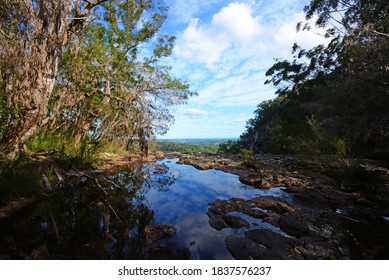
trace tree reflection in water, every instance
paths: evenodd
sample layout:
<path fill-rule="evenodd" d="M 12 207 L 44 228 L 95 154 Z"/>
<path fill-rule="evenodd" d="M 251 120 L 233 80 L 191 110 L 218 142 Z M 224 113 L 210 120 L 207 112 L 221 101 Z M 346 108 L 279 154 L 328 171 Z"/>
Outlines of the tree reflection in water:
<path fill-rule="evenodd" d="M 190 255 L 188 248 L 179 248 L 164 235 L 162 239 L 156 240 L 147 235 L 156 233 L 145 231 L 145 227 L 152 228 L 154 223 L 154 212 L 148 206 L 143 203 L 144 196 L 153 188 L 159 191 L 166 191 L 175 180 L 174 176 L 169 173 L 166 165 L 149 164 L 132 166 L 123 171 L 113 171 L 109 174 L 101 174 L 97 176 L 89 176 L 86 184 L 73 190 L 62 192 L 48 199 L 42 201 L 0 224 L 0 258 L 7 259 L 189 259 Z M 146 239 L 155 241 L 146 243 Z"/>

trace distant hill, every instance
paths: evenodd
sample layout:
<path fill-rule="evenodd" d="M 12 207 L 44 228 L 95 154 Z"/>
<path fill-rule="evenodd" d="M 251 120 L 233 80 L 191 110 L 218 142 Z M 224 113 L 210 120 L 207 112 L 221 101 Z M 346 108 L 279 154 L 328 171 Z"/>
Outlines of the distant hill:
<path fill-rule="evenodd" d="M 218 145 L 223 142 L 225 142 L 229 140 L 238 140 L 238 138 L 187 138 L 183 139 L 157 139 L 157 142 L 167 142 L 183 144 L 197 145 L 206 146 L 211 146 Z"/>
<path fill-rule="evenodd" d="M 237 140 L 237 138 L 189 138 L 187 139 L 157 139 L 157 143 L 156 147 L 151 147 L 151 149 L 155 149 L 161 151 L 174 151 L 186 153 L 190 153 L 197 152 L 214 154 L 217 153 L 220 144 L 225 142 L 229 140 Z"/>

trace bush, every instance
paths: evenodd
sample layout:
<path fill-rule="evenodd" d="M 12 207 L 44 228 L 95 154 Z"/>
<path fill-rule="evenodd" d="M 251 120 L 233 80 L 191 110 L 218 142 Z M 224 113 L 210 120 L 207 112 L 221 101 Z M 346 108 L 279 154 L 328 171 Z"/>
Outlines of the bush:
<path fill-rule="evenodd" d="M 240 151 L 240 146 L 238 141 L 236 141 L 228 140 L 228 141 L 220 143 L 218 147 L 217 153 L 224 154 L 238 154 Z"/>

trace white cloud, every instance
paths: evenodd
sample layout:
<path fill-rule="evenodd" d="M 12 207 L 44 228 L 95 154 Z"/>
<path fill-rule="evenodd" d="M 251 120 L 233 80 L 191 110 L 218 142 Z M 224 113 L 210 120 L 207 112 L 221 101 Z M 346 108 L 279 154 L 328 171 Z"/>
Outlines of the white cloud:
<path fill-rule="evenodd" d="M 205 116 L 209 115 L 209 112 L 205 110 L 198 109 L 192 108 L 190 108 L 185 111 L 181 112 L 182 115 L 189 116 Z"/>
<path fill-rule="evenodd" d="M 179 38 L 174 50 L 175 55 L 179 58 L 184 59 L 191 63 L 198 63 L 206 65 L 208 69 L 214 70 L 218 69 L 216 64 L 224 59 L 223 53 L 230 48 L 241 48 L 259 37 L 261 29 L 258 17 L 253 17 L 251 9 L 249 5 L 242 3 L 230 3 L 229 5 L 221 9 L 219 13 L 214 14 L 210 23 L 203 23 L 197 18 L 191 20 L 188 26 Z"/>
<path fill-rule="evenodd" d="M 264 74 L 260 72 L 252 75 L 241 75 L 231 76 L 220 80 L 216 80 L 208 83 L 199 91 L 199 95 L 197 97 L 193 98 L 191 102 L 200 105 L 210 105 L 218 107 L 252 106 L 254 106 L 263 100 L 274 98 L 274 90 L 270 89 L 266 90 L 262 89 L 264 81 Z"/>
<path fill-rule="evenodd" d="M 310 0 L 275 0 L 271 1 L 259 0 L 241 0 L 237 2 L 232 2 L 225 0 L 190 0 L 178 2 L 186 24 L 177 35 L 176 45 L 170 61 L 176 75 L 188 81 L 192 89 L 200 94 L 190 99 L 189 104 L 194 107 L 185 107 L 178 111 L 176 117 L 176 123 L 168 135 L 192 135 L 198 137 L 214 137 L 217 130 L 219 136 L 238 136 L 244 129 L 248 117 L 262 101 L 274 98 L 275 89 L 271 86 L 263 84 L 266 79 L 265 72 L 274 62 L 273 58 L 291 59 L 292 45 L 296 42 L 304 48 L 309 48 L 325 42 L 324 37 L 319 36 L 312 32 L 302 32 L 296 33 L 296 24 L 300 21 L 304 21 L 303 7 Z M 236 107 L 245 114 L 238 114 Z M 219 114 L 213 114 L 214 109 Z"/>
<path fill-rule="evenodd" d="M 226 39 L 225 34 L 215 32 L 211 29 L 202 27 L 199 26 L 199 19 L 192 19 L 189 25 L 185 30 L 182 35 L 181 40 L 176 46 L 174 50 L 176 55 L 181 58 L 206 64 L 210 69 L 219 60 L 223 51 L 227 48 L 229 44 Z"/>
<path fill-rule="evenodd" d="M 220 29 L 237 41 L 240 42 L 245 42 L 249 41 L 259 35 L 261 30 L 258 17 L 253 17 L 251 8 L 248 4 L 236 2 L 231 3 L 226 7 L 222 8 L 220 12 L 214 15 L 212 19 L 212 24 L 217 27 L 220 27 Z"/>

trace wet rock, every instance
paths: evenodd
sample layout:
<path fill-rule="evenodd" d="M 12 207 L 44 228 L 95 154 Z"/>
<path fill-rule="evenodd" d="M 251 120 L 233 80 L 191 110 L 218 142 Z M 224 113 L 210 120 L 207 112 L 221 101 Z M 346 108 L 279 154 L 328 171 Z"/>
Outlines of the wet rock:
<path fill-rule="evenodd" d="M 356 193 L 345 193 L 334 189 L 330 187 L 328 187 L 321 189 L 319 187 L 315 188 L 311 187 L 307 188 L 292 187 L 290 188 L 286 188 L 285 191 L 293 195 L 297 202 L 303 205 L 312 209 L 319 209 L 328 208 L 341 207 L 344 205 L 353 205 L 360 200 L 360 195 Z M 376 205 L 373 202 L 372 205 Z"/>
<path fill-rule="evenodd" d="M 301 237 L 305 235 L 309 234 L 309 229 L 307 226 L 307 222 L 304 218 L 304 217 L 299 214 L 301 213 L 292 213 L 294 214 L 284 215 L 280 216 L 279 220 L 278 221 L 278 225 L 280 229 L 287 233 L 289 235 L 296 237 Z"/>
<path fill-rule="evenodd" d="M 298 247 L 297 250 L 303 255 L 305 259 L 309 259 L 313 260 L 318 259 L 341 259 L 342 255 L 338 248 L 333 244 L 327 240 L 325 241 L 315 241 L 309 242 L 303 245 Z"/>
<path fill-rule="evenodd" d="M 264 219 L 262 218 L 268 217 L 269 214 L 261 210 L 256 208 L 252 208 L 250 212 L 243 212 L 246 214 L 251 216 L 255 218 Z"/>
<path fill-rule="evenodd" d="M 229 227 L 235 228 L 244 227 L 248 227 L 249 223 L 240 217 L 228 215 L 232 212 L 240 212 L 253 217 L 256 218 L 266 219 L 268 217 L 277 217 L 273 219 L 273 223 L 278 222 L 279 215 L 276 216 L 272 215 L 272 212 L 283 214 L 294 211 L 294 208 L 292 207 L 286 202 L 278 198 L 270 196 L 263 196 L 261 197 L 256 197 L 252 199 L 246 200 L 238 198 L 234 198 L 227 200 L 219 200 L 209 203 L 211 206 L 208 210 L 207 214 L 209 218 L 209 224 L 214 228 L 218 230 Z M 269 212 L 265 212 L 265 210 L 270 210 Z"/>
<path fill-rule="evenodd" d="M 244 227 L 249 228 L 250 226 L 250 225 L 247 221 L 242 218 L 238 216 L 230 215 L 225 215 L 224 214 L 223 219 L 228 226 L 232 228 L 239 228 Z"/>
<path fill-rule="evenodd" d="M 287 186 L 302 186 L 304 185 L 301 181 L 300 179 L 292 177 L 285 177 L 283 181 L 281 182 Z"/>
<path fill-rule="evenodd" d="M 256 197 L 250 200 L 250 201 L 255 203 L 256 207 L 262 208 L 264 209 L 273 211 L 280 214 L 283 214 L 287 212 L 293 212 L 294 210 L 292 206 L 278 198 L 270 196 L 259 196 L 261 197 Z"/>
<path fill-rule="evenodd" d="M 245 232 L 245 237 L 230 236 L 226 238 L 225 242 L 229 251 L 235 258 L 240 260 L 253 259 L 260 260 L 267 259 L 265 260 L 274 259 L 302 259 L 302 256 L 295 248 L 296 241 L 291 238 L 284 237 L 269 230 L 259 229 L 254 230 L 249 230 Z"/>
<path fill-rule="evenodd" d="M 376 166 L 369 164 L 359 164 L 358 168 L 366 175 L 375 176 L 389 175 L 389 170 L 385 168 L 380 166 Z"/>
<path fill-rule="evenodd" d="M 265 247 L 261 245 L 256 243 L 248 238 L 235 236 L 229 236 L 225 239 L 225 243 L 227 248 L 233 257 L 238 260 L 243 260 L 258 259 L 256 260 L 265 259 L 273 259 L 269 255 Z"/>
<path fill-rule="evenodd" d="M 239 177 L 239 181 L 244 184 L 259 188 L 271 188 L 272 186 L 267 180 L 262 178 L 258 177 L 258 175 L 250 174 L 251 175 L 243 176 Z"/>
<path fill-rule="evenodd" d="M 254 230 L 249 230 L 244 233 L 245 237 L 255 242 L 263 245 L 268 248 L 273 248 L 278 249 L 290 246 L 291 244 L 295 243 L 295 239 L 287 237 L 285 237 L 272 231 L 265 229 L 252 229 Z"/>
<path fill-rule="evenodd" d="M 143 233 L 145 244 L 150 245 L 160 240 L 169 238 L 175 235 L 176 234 L 176 230 L 172 225 L 166 224 L 160 224 L 158 225 L 148 225 L 144 228 Z"/>
<path fill-rule="evenodd" d="M 227 223 L 224 220 L 222 216 L 209 211 L 208 210 L 207 214 L 209 218 L 209 223 L 211 227 L 215 229 L 220 231 L 221 230 L 224 228 L 228 228 L 229 227 Z"/>

